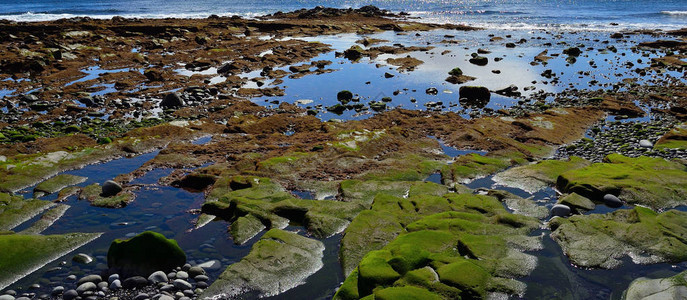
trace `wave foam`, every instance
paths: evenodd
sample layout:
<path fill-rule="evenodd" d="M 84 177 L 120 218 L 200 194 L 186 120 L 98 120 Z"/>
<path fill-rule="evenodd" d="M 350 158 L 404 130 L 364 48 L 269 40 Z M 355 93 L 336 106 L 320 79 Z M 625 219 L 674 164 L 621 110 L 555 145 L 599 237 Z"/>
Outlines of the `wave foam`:
<path fill-rule="evenodd" d="M 53 13 L 39 13 L 27 12 L 22 14 L 0 15 L 0 19 L 19 22 L 32 22 L 49 21 L 79 17 L 88 17 L 94 19 L 110 19 L 116 16 L 127 18 L 148 18 L 153 19 L 176 18 L 199 19 L 208 17 L 211 15 L 217 15 L 222 17 L 238 15 L 244 17 L 251 18 L 263 15 L 262 13 L 243 13 L 243 14 L 227 12 L 228 13 L 187 13 L 165 14 L 97 14 L 93 15 L 85 14 L 75 14 L 61 13 L 57 14 Z"/>
<path fill-rule="evenodd" d="M 661 14 L 674 15 L 687 16 L 687 11 L 661 11 Z"/>

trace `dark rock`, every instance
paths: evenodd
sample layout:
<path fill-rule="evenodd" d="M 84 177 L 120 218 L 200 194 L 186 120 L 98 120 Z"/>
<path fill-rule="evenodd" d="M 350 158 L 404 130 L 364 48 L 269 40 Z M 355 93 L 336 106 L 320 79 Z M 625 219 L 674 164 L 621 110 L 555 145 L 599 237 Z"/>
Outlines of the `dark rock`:
<path fill-rule="evenodd" d="M 479 106 L 483 107 L 489 102 L 490 98 L 490 94 L 489 90 L 485 87 L 479 86 L 461 86 L 459 90 L 459 98 L 465 100 L 464 102 L 469 104 L 473 102 L 475 106 Z"/>
<path fill-rule="evenodd" d="M 563 54 L 564 54 L 575 57 L 579 56 L 582 52 L 578 47 L 570 47 L 570 48 L 563 50 Z"/>
<path fill-rule="evenodd" d="M 151 69 L 144 71 L 144 76 L 150 81 L 162 81 L 163 79 L 162 74 L 157 70 Z"/>
<path fill-rule="evenodd" d="M 436 95 L 438 94 L 438 90 L 436 88 L 432 87 L 426 90 L 426 94 L 431 95 Z"/>
<path fill-rule="evenodd" d="M 562 204 L 556 204 L 551 208 L 550 212 L 552 216 L 556 216 L 563 217 L 570 215 L 571 211 L 570 207 L 567 206 Z"/>
<path fill-rule="evenodd" d="M 518 89 L 518 87 L 514 85 L 510 85 L 510 86 L 494 91 L 496 94 L 503 95 L 509 97 L 517 97 L 521 96 L 521 93 L 517 91 Z"/>
<path fill-rule="evenodd" d="M 457 67 L 448 72 L 449 75 L 454 76 L 459 76 L 463 75 L 463 71 L 459 68 Z"/>
<path fill-rule="evenodd" d="M 347 90 L 343 90 L 337 93 L 337 100 L 341 103 L 345 105 L 353 99 L 353 93 Z"/>
<path fill-rule="evenodd" d="M 623 206 L 623 202 L 616 196 L 611 194 L 607 194 L 603 196 L 603 201 L 606 206 L 613 208 L 618 208 Z"/>
<path fill-rule="evenodd" d="M 148 280 L 145 278 L 141 276 L 133 276 L 135 277 L 130 277 L 124 280 L 122 284 L 122 287 L 127 289 L 138 288 L 144 287 L 148 285 Z"/>
<path fill-rule="evenodd" d="M 150 298 L 149 295 L 148 295 L 144 293 L 140 293 L 134 297 L 133 300 L 145 300 Z"/>
<path fill-rule="evenodd" d="M 73 261 L 80 264 L 88 264 L 92 262 L 93 262 L 93 258 L 83 253 L 79 253 L 72 258 L 72 262 Z M 79 281 L 79 284 L 83 282 Z"/>
<path fill-rule="evenodd" d="M 64 300 L 71 300 L 76 298 L 77 296 L 78 298 L 78 293 L 76 290 L 72 289 L 70 290 L 66 290 L 68 291 L 64 292 L 63 296 L 62 296 Z"/>
<path fill-rule="evenodd" d="M 469 62 L 476 65 L 483 66 L 488 64 L 488 58 L 483 56 L 476 56 L 469 59 Z"/>
<path fill-rule="evenodd" d="M 343 112 L 347 110 L 346 105 L 336 104 L 335 105 L 327 107 L 326 110 L 335 114 L 339 115 L 343 114 Z"/>
<path fill-rule="evenodd" d="M 175 240 L 167 239 L 161 234 L 149 231 L 147 231 L 127 240 L 114 240 L 110 246 L 107 257 L 108 261 L 108 267 L 118 270 L 121 275 L 147 275 L 159 270 L 170 270 L 183 265 L 186 261 L 186 256 Z"/>
<path fill-rule="evenodd" d="M 77 289 L 76 290 L 78 294 L 83 294 L 87 291 L 95 291 L 97 288 L 96 284 L 92 282 L 85 282 L 85 283 L 78 285 Z"/>
<path fill-rule="evenodd" d="M 377 112 L 381 111 L 386 110 L 386 104 L 382 102 L 372 101 L 369 104 L 370 108 L 374 111 L 378 111 Z"/>
<path fill-rule="evenodd" d="M 160 102 L 160 106 L 163 108 L 176 108 L 181 107 L 185 105 L 185 103 L 177 93 L 170 93 L 166 95 L 165 95 L 164 99 Z"/>
<path fill-rule="evenodd" d="M 394 75 L 387 72 L 384 74 L 384 77 L 388 79 L 389 78 L 393 78 L 394 76 Z"/>
<path fill-rule="evenodd" d="M 77 285 L 80 285 L 86 282 L 92 282 L 97 284 L 98 283 L 102 281 L 102 277 L 98 275 L 89 275 L 80 279 L 77 283 Z"/>
<path fill-rule="evenodd" d="M 111 180 L 108 180 L 103 184 L 101 194 L 104 197 L 108 197 L 113 196 L 117 194 L 123 190 L 123 188 L 118 183 Z"/>
<path fill-rule="evenodd" d="M 201 267 L 195 266 L 191 267 L 190 267 L 188 271 L 189 276 L 195 279 L 197 276 L 201 276 L 206 274 L 205 270 Z"/>
<path fill-rule="evenodd" d="M 506 48 L 515 48 L 516 46 L 514 43 L 510 42 L 505 44 Z"/>
<path fill-rule="evenodd" d="M 186 281 L 181 279 L 175 279 L 173 283 L 174 286 L 178 289 L 183 290 L 187 290 L 192 289 L 192 285 Z"/>

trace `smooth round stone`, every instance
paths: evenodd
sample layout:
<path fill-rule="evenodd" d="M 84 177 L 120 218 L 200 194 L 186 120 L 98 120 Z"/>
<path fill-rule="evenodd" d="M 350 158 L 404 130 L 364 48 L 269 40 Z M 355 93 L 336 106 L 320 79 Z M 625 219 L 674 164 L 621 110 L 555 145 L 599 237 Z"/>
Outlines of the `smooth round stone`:
<path fill-rule="evenodd" d="M 161 282 L 166 283 L 168 282 L 168 278 L 164 271 L 156 271 L 149 276 L 148 279 L 149 282 L 154 284 L 159 283 Z"/>
<path fill-rule="evenodd" d="M 604 194 L 603 200 L 605 205 L 612 208 L 617 208 L 622 206 L 624 204 L 623 203 L 619 198 L 614 195 L 610 194 L 606 194 L 605 196 Z"/>
<path fill-rule="evenodd" d="M 198 275 L 194 277 L 194 280 L 197 282 L 205 282 L 209 280 L 209 277 L 205 275 Z"/>
<path fill-rule="evenodd" d="M 187 263 L 188 264 L 184 264 L 182 267 L 183 272 L 184 271 L 188 271 L 191 267 L 191 265 Z"/>
<path fill-rule="evenodd" d="M 170 292 L 174 290 L 175 289 L 174 285 L 170 284 L 167 284 L 163 286 L 159 289 L 162 292 Z"/>
<path fill-rule="evenodd" d="M 7 295 L 16 296 L 17 294 L 17 292 L 13 290 L 9 290 L 5 291 L 6 296 Z"/>
<path fill-rule="evenodd" d="M 168 279 L 176 279 L 176 272 L 171 272 L 167 274 Z"/>
<path fill-rule="evenodd" d="M 62 286 L 58 286 L 54 288 L 53 289 L 51 293 L 51 294 L 55 296 L 58 295 L 62 294 L 65 290 L 66 289 Z"/>
<path fill-rule="evenodd" d="M 552 216 L 557 216 L 562 217 L 570 215 L 571 211 L 570 207 L 569 207 L 566 205 L 560 204 L 556 204 L 551 208 L 550 212 Z"/>
<path fill-rule="evenodd" d="M 138 295 L 134 297 L 134 300 L 143 300 L 151 298 L 146 294 L 144 293 L 142 293 L 138 294 Z"/>
<path fill-rule="evenodd" d="M 111 290 L 116 290 L 121 289 L 122 285 L 120 280 L 119 279 L 115 279 L 110 283 L 109 288 Z"/>
<path fill-rule="evenodd" d="M 102 281 L 97 284 L 98 291 L 99 290 L 103 291 L 102 290 L 107 288 L 108 287 L 108 283 L 104 281 Z"/>
<path fill-rule="evenodd" d="M 190 289 L 185 290 L 183 291 L 184 295 L 188 296 L 189 297 L 193 296 L 194 295 L 195 295 L 194 291 Z"/>
<path fill-rule="evenodd" d="M 15 300 L 15 297 L 14 296 L 5 294 L 6 295 L 0 295 L 0 300 Z"/>
<path fill-rule="evenodd" d="M 180 300 L 191 300 L 191 298 L 185 296 L 180 298 L 178 299 Z"/>
<path fill-rule="evenodd" d="M 196 266 L 192 266 L 194 267 L 189 268 L 189 270 L 187 271 L 190 277 L 194 278 L 197 276 L 206 274 L 205 270 L 203 268 Z"/>
<path fill-rule="evenodd" d="M 68 276 L 67 275 L 66 280 L 71 281 L 75 281 L 77 279 L 76 275 L 72 275 L 74 274 Z"/>
<path fill-rule="evenodd" d="M 643 148 L 653 148 L 653 143 L 648 140 L 640 140 L 639 142 L 639 146 Z"/>
<path fill-rule="evenodd" d="M 88 291 L 93 291 L 97 289 L 97 287 L 95 283 L 91 282 L 85 282 L 77 287 L 76 291 L 80 294 L 82 294 Z"/>
<path fill-rule="evenodd" d="M 88 264 L 92 262 L 93 262 L 93 258 L 88 255 L 83 253 L 79 253 L 72 258 L 72 262 L 73 261 L 80 264 Z"/>
<path fill-rule="evenodd" d="M 183 293 L 181 292 L 176 292 L 175 295 L 176 298 L 179 299 L 183 297 L 185 297 Z"/>
<path fill-rule="evenodd" d="M 207 282 L 201 281 L 196 284 L 197 288 L 205 289 L 206 288 L 209 286 Z"/>
<path fill-rule="evenodd" d="M 141 276 L 136 276 L 125 279 L 121 285 L 126 288 L 135 288 L 142 287 L 148 285 L 148 280 L 145 278 Z"/>
<path fill-rule="evenodd" d="M 40 289 L 41 286 L 38 284 L 33 284 L 29 286 L 29 289 Z"/>
<path fill-rule="evenodd" d="M 31 300 L 31 298 L 27 297 L 18 297 L 20 298 L 16 298 L 16 300 Z"/>
<path fill-rule="evenodd" d="M 68 291 L 64 292 L 63 297 L 64 300 L 71 300 L 76 298 L 77 296 L 78 298 L 78 293 L 76 290 L 70 289 L 72 290 L 66 290 Z"/>
<path fill-rule="evenodd" d="M 186 281 L 181 279 L 175 279 L 173 283 L 176 288 L 180 290 L 188 290 L 192 288 L 192 285 Z"/>
<path fill-rule="evenodd" d="M 177 279 L 181 279 L 185 280 L 189 278 L 189 276 L 187 272 L 183 271 L 179 271 L 178 273 L 177 271 L 176 277 Z"/>
<path fill-rule="evenodd" d="M 103 184 L 102 189 L 102 196 L 107 197 L 113 196 L 117 194 L 123 190 L 123 188 L 118 183 L 111 180 L 108 180 Z"/>
<path fill-rule="evenodd" d="M 156 299 L 159 300 L 174 300 L 174 298 L 170 296 L 166 295 L 159 295 L 161 296 Z"/>
<path fill-rule="evenodd" d="M 80 279 L 77 283 L 77 285 L 80 285 L 86 282 L 90 282 L 97 283 L 101 282 L 102 280 L 101 276 L 97 275 L 89 275 Z"/>
<path fill-rule="evenodd" d="M 112 283 L 115 280 L 120 279 L 119 274 L 113 274 L 108 277 L 108 283 Z"/>

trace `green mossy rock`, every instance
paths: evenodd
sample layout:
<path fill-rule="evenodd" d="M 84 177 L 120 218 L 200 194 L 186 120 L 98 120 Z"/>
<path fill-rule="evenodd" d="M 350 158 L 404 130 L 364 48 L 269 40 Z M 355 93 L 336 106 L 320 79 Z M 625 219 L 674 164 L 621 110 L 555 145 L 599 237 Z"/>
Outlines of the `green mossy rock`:
<path fill-rule="evenodd" d="M 637 207 L 629 210 L 619 210 L 603 215 L 594 214 L 590 215 L 576 215 L 569 218 L 553 218 L 549 224 L 552 231 L 551 237 L 560 244 L 564 252 L 570 259 L 573 264 L 584 267 L 614 268 L 621 264 L 620 259 L 627 255 L 631 257 L 635 263 L 680 262 L 687 261 L 687 212 L 672 210 L 659 214 L 647 208 Z M 634 253 L 642 253 L 641 256 Z"/>
<path fill-rule="evenodd" d="M 101 233 L 70 233 L 72 234 L 44 236 L 40 235 L 0 234 L 0 271 L 0 289 L 3 289 L 20 278 L 42 267 L 48 263 L 81 246 L 99 237 Z"/>
<path fill-rule="evenodd" d="M 423 289 L 411 286 L 407 286 L 403 287 L 392 287 L 379 290 L 374 292 L 374 300 L 414 300 L 418 299 L 427 300 L 440 300 L 443 298 L 436 294 Z"/>
<path fill-rule="evenodd" d="M 541 189 L 555 184 L 558 176 L 564 172 L 588 166 L 591 162 L 579 157 L 572 157 L 567 160 L 545 160 L 532 164 L 522 166 L 518 166 L 497 174 L 493 178 L 494 181 L 503 185 L 519 188 L 529 192 L 535 192 Z"/>
<path fill-rule="evenodd" d="M 466 299 L 486 299 L 486 293 L 485 289 L 488 281 L 491 276 L 485 270 L 473 263 L 467 260 L 463 260 L 445 265 L 437 269 L 437 272 L 441 281 L 451 286 L 458 288 L 462 291 L 461 298 Z"/>
<path fill-rule="evenodd" d="M 107 256 L 108 266 L 118 271 L 120 275 L 129 276 L 139 275 L 145 277 L 156 271 L 168 271 L 172 270 L 176 267 L 181 266 L 186 263 L 186 256 L 184 252 L 173 239 L 168 239 L 161 234 L 154 232 L 146 231 L 128 240 L 123 240 L 117 239 L 111 243 Z"/>
<path fill-rule="evenodd" d="M 539 219 L 543 219 L 549 216 L 549 212 L 547 208 L 543 206 L 538 205 L 531 199 L 525 199 L 513 194 L 506 191 L 500 190 L 490 190 L 487 195 L 494 197 L 498 199 L 502 202 L 506 204 L 506 206 L 512 210 L 514 214 L 518 214 L 526 216 L 534 217 Z"/>
<path fill-rule="evenodd" d="M 50 226 L 57 220 L 63 216 L 70 207 L 70 205 L 60 204 L 55 207 L 49 210 L 43 214 L 39 220 L 38 220 L 28 228 L 20 232 L 20 234 L 38 234 L 45 230 Z"/>
<path fill-rule="evenodd" d="M 37 215 L 43 211 L 55 205 L 49 201 L 30 199 L 25 200 L 22 196 L 15 196 L 4 193 L 0 193 L 0 231 L 8 231 Z"/>
<path fill-rule="evenodd" d="M 61 174 L 44 181 L 37 185 L 34 189 L 35 192 L 42 192 L 46 194 L 50 194 L 58 192 L 64 188 L 82 183 L 88 178 L 84 177 L 66 174 Z"/>
<path fill-rule="evenodd" d="M 594 210 L 596 206 L 594 202 L 585 197 L 579 195 L 575 193 L 572 193 L 559 198 L 556 204 L 561 204 L 566 205 L 575 211 L 579 212 L 582 211 L 589 211 Z"/>
<path fill-rule="evenodd" d="M 230 227 L 230 232 L 235 244 L 241 245 L 255 236 L 260 232 L 266 228 L 258 218 L 252 215 L 248 215 L 244 217 L 240 217 L 233 222 Z"/>
<path fill-rule="evenodd" d="M 687 299 L 687 270 L 674 276 L 666 278 L 655 279 L 643 278 L 639 278 L 634 280 L 623 294 L 622 300 L 631 300 L 676 299 Z"/>
<path fill-rule="evenodd" d="M 525 157 L 522 153 L 515 152 L 505 154 L 501 153 L 492 155 L 484 156 L 474 153 L 458 157 L 453 164 L 447 166 L 442 169 L 442 177 L 446 183 L 463 183 L 479 177 L 486 176 L 508 168 L 514 165 L 522 164 L 526 162 Z"/>
<path fill-rule="evenodd" d="M 249 254 L 226 269 L 214 283 L 201 294 L 200 299 L 223 299 L 239 297 L 245 293 L 259 297 L 264 297 L 276 295 L 295 287 L 322 267 L 322 261 L 324 246 L 321 242 L 301 236 L 295 233 L 277 229 L 272 229 L 263 235 L 259 241 L 254 244 Z"/>
<path fill-rule="evenodd" d="M 86 200 L 90 202 L 92 206 L 108 208 L 119 208 L 124 207 L 135 199 L 135 194 L 128 192 L 121 192 L 114 196 L 106 197 L 101 196 L 102 188 L 99 184 L 95 183 L 94 184 L 84 187 L 81 191 L 79 195 L 79 199 Z"/>
<path fill-rule="evenodd" d="M 371 210 L 367 210 L 361 212 L 351 223 L 345 231 L 341 244 L 340 253 L 340 259 L 345 274 L 349 274 L 354 271 L 363 257 L 370 251 L 380 249 L 397 236 L 404 230 L 396 218 L 392 215 L 383 212 L 379 212 Z"/>
<path fill-rule="evenodd" d="M 616 194 L 620 199 L 632 204 L 644 205 L 658 210 L 687 204 L 687 199 L 683 196 L 687 194 L 687 166 L 678 162 L 668 161 L 662 158 L 652 158 L 646 157 L 630 158 L 617 154 L 611 154 L 606 157 L 603 163 L 596 163 L 580 169 L 565 172 L 559 176 L 556 184 L 559 190 L 566 193 L 576 193 L 594 201 L 602 199 L 605 194 Z"/>

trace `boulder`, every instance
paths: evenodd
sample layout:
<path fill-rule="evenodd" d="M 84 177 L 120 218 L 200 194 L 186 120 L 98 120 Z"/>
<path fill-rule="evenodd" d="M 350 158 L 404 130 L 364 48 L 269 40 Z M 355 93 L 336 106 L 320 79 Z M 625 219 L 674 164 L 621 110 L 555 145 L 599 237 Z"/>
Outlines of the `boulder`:
<path fill-rule="evenodd" d="M 172 108 L 176 108 L 185 106 L 185 102 L 181 98 L 179 94 L 175 93 L 170 93 L 166 95 L 160 103 L 160 106 L 165 109 Z"/>
<path fill-rule="evenodd" d="M 109 197 L 113 196 L 117 194 L 123 190 L 122 186 L 116 182 L 111 180 L 109 180 L 103 183 L 102 187 L 101 196 L 105 197 Z"/>
<path fill-rule="evenodd" d="M 480 66 L 484 66 L 488 64 L 488 58 L 483 56 L 476 56 L 469 59 L 470 64 L 471 63 Z"/>
<path fill-rule="evenodd" d="M 604 194 L 603 200 L 604 204 L 609 207 L 614 208 L 622 207 L 623 203 L 618 197 L 612 194 L 606 194 L 605 196 Z"/>
<path fill-rule="evenodd" d="M 119 274 L 125 275 L 148 275 L 158 270 L 171 270 L 176 267 L 184 265 L 186 261 L 186 256 L 175 240 L 169 239 L 158 233 L 146 231 L 128 240 L 118 240 L 113 241 L 109 248 L 107 257 L 108 261 L 108 267 L 117 270 Z"/>
<path fill-rule="evenodd" d="M 337 100 L 341 103 L 345 105 L 353 99 L 353 93 L 347 90 L 343 90 L 337 93 Z"/>
<path fill-rule="evenodd" d="M 578 212 L 581 211 L 589 211 L 595 209 L 595 204 L 589 199 L 585 197 L 579 195 L 575 193 L 571 193 L 560 198 L 557 203 L 560 204 L 565 205 Z"/>
<path fill-rule="evenodd" d="M 550 213 L 553 217 L 554 216 L 564 217 L 570 215 L 571 211 L 570 207 L 566 205 L 560 204 L 556 204 L 551 208 Z"/>
<path fill-rule="evenodd" d="M 622 300 L 641 300 L 664 299 L 687 299 L 687 270 L 672 277 L 655 279 L 644 278 L 644 277 L 636 279 L 630 283 L 629 287 L 623 294 Z"/>
<path fill-rule="evenodd" d="M 489 90 L 485 87 L 481 86 L 461 86 L 459 90 L 459 97 L 461 101 L 461 104 L 468 106 L 484 107 L 489 102 L 490 98 L 490 94 Z"/>

